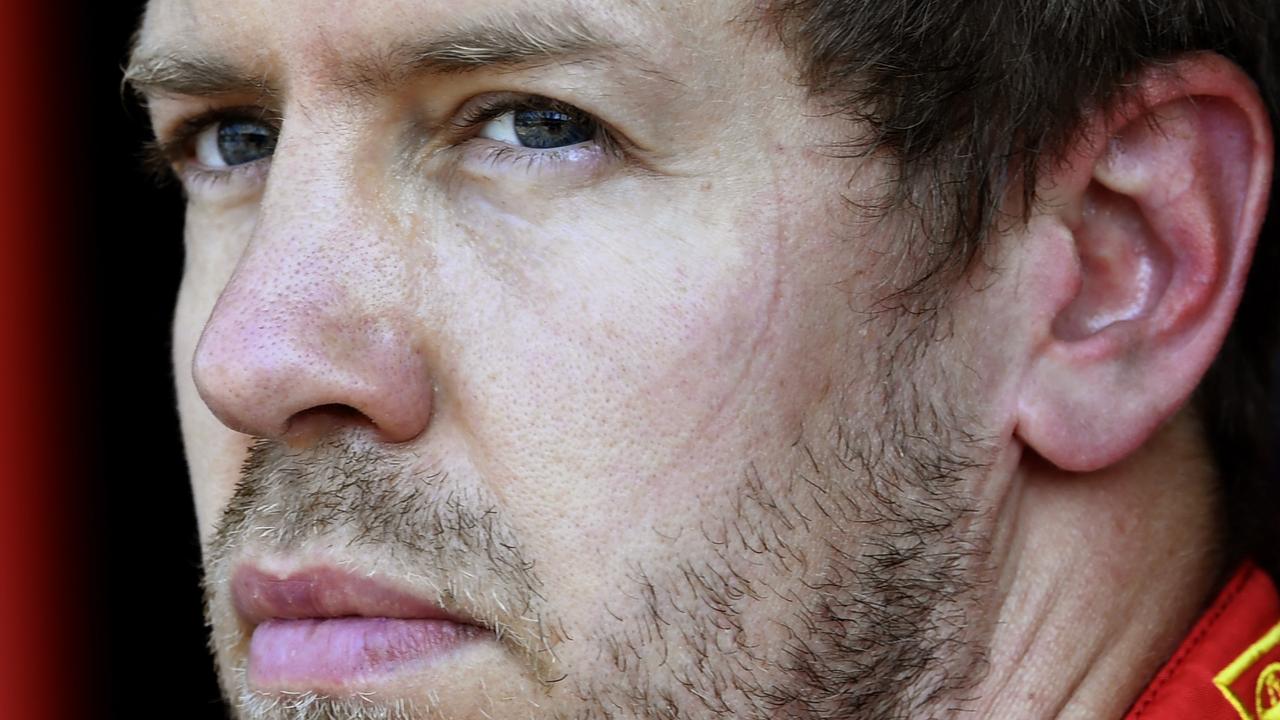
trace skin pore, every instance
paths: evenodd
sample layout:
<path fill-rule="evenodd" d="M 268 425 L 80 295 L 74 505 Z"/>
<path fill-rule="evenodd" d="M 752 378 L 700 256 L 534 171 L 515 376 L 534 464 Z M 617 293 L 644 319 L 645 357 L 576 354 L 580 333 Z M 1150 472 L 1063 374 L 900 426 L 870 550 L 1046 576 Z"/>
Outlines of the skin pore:
<path fill-rule="evenodd" d="M 1033 221 L 1006 233 L 936 314 L 906 315 L 884 301 L 911 282 L 921 259 L 856 210 L 889 176 L 881 159 L 848 159 L 835 150 L 854 130 L 807 95 L 777 39 L 730 1 L 667 7 L 654 3 L 378 2 L 153 0 L 128 75 L 147 100 L 158 142 L 187 191 L 186 266 L 173 329 L 179 405 L 206 563 L 209 614 L 221 683 L 239 718 L 711 718 L 1119 717 L 1195 618 L 1222 569 L 1212 549 L 1221 530 L 1196 419 L 1178 408 L 1195 380 L 1165 374 L 1167 404 L 1135 377 L 1151 352 L 1194 369 L 1226 330 L 1269 168 L 1250 161 L 1266 142 L 1246 91 L 1230 96 L 1218 115 L 1170 112 L 1178 145 L 1123 112 L 1100 120 L 1102 136 L 1123 138 L 1128 164 L 1108 160 L 1113 144 L 1086 141 Z M 485 626 L 487 635 L 444 662 L 369 688 L 356 681 L 302 690 L 254 687 L 247 675 L 248 631 L 228 596 L 231 574 L 248 562 L 283 573 L 321 564 L 379 576 Z M 1197 256 L 1142 218 L 1151 201 L 1178 218 L 1178 198 L 1150 199 L 1143 173 L 1162 162 L 1198 170 L 1200 131 L 1237 125 L 1244 202 Z M 592 140 L 549 150 L 514 146 L 507 113 L 532 111 L 594 117 Z M 273 133 L 269 157 L 217 168 L 217 132 L 238 122 Z M 1147 228 L 1132 247 L 1142 258 L 1098 279 L 1076 257 L 1111 257 L 1116 226 Z M 1131 266 L 1167 281 L 1121 322 L 1096 323 L 1132 291 Z M 1152 107 L 1181 108 L 1182 89 L 1152 81 Z M 1195 87 L 1230 87 L 1230 70 L 1208 64 Z M 1183 282 L 1192 261 L 1217 273 L 1203 283 Z M 1073 427 L 1116 425 L 1106 442 Z M 1187 197 L 1216 203 L 1190 175 Z"/>

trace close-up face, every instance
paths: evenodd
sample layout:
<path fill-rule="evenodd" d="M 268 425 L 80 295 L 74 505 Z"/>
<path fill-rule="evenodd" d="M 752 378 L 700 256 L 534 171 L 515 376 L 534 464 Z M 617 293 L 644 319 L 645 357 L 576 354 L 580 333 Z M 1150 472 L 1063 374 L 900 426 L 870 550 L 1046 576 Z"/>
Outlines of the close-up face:
<path fill-rule="evenodd" d="M 204 552 L 209 620 L 223 689 L 239 717 L 499 718 L 822 717 L 914 706 L 973 682 L 982 630 L 981 591 L 967 583 L 985 565 L 979 480 L 988 468 L 1016 462 L 1000 346 L 1020 329 L 990 291 L 985 311 L 955 299 L 946 333 L 885 303 L 917 268 L 861 206 L 884 180 L 879 162 L 840 151 L 853 126 L 809 98 L 783 45 L 745 3 L 392 0 L 358 4 L 272 0 L 156 0 L 149 5 L 130 77 L 146 94 L 158 146 L 186 190 L 186 266 L 174 324 L 173 357 L 184 437 Z"/>

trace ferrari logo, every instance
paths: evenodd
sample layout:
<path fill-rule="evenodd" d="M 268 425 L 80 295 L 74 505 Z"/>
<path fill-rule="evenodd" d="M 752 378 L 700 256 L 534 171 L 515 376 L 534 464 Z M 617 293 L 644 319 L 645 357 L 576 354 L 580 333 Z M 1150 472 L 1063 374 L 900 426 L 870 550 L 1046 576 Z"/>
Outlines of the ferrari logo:
<path fill-rule="evenodd" d="M 1256 692 L 1256 717 L 1260 720 L 1280 720 L 1280 662 L 1275 662 L 1266 667 L 1258 678 Z"/>
<path fill-rule="evenodd" d="M 1242 720 L 1280 720 L 1280 623 L 1272 628 L 1235 660 L 1215 676 L 1213 682 L 1235 709 Z"/>

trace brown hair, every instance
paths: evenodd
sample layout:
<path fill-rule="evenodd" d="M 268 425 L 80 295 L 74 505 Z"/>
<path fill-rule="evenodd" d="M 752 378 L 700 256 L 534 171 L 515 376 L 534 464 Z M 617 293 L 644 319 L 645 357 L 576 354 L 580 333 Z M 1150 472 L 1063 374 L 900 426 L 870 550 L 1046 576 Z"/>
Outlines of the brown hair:
<path fill-rule="evenodd" d="M 1257 82 L 1275 121 L 1280 84 L 1275 47 L 1280 47 L 1280 5 L 1273 0 L 775 0 L 768 11 L 798 62 L 811 93 L 858 123 L 860 137 L 843 148 L 855 155 L 874 153 L 892 160 L 898 176 L 882 206 L 911 237 L 909 247 L 923 255 L 925 271 L 899 294 L 916 302 L 937 302 L 938 290 L 974 264 L 1010 190 L 1021 192 L 1026 209 L 1033 205 L 1038 172 L 1062 158 L 1090 109 L 1112 106 L 1138 71 L 1196 51 L 1216 51 L 1240 66 Z M 1275 192 L 1239 311 L 1223 348 L 1193 399 L 1220 474 L 1230 556 L 1248 555 L 1279 572 L 1280 491 L 1267 473 L 1276 453 L 1268 398 L 1273 391 L 1273 363 L 1280 345 L 1280 194 Z"/>

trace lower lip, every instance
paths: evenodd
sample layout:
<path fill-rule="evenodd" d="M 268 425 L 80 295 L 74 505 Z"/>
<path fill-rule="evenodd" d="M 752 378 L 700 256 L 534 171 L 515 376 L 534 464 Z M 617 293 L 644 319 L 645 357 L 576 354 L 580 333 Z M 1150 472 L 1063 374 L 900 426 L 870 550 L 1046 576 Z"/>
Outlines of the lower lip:
<path fill-rule="evenodd" d="M 407 671 L 421 669 L 438 661 L 477 636 L 478 627 L 440 620 L 345 617 L 341 618 L 266 620 L 254 629 L 250 644 L 249 681 L 258 688 L 286 690 L 337 689 L 356 687 Z"/>

